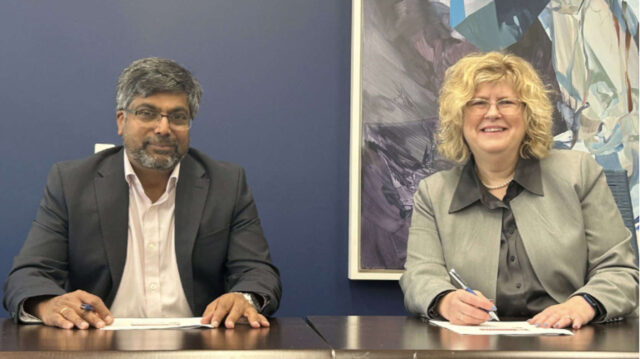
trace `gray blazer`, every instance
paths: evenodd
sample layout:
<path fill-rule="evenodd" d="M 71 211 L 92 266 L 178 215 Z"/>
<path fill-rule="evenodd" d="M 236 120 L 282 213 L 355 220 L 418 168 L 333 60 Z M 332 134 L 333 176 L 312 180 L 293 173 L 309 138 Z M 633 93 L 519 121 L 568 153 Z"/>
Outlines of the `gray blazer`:
<path fill-rule="evenodd" d="M 60 295 L 80 288 L 101 297 L 108 307 L 112 304 L 122 276 L 126 257 L 128 222 L 129 190 L 124 177 L 124 157 L 122 147 L 115 147 L 81 160 L 63 162 L 55 164 L 49 174 L 44 195 L 27 238 L 19 254 L 15 257 L 12 269 L 4 285 L 4 305 L 13 318 L 17 318 L 20 303 L 27 298 L 43 295 Z M 213 160 L 194 149 L 190 149 L 182 160 L 176 191 L 175 218 L 175 246 L 178 268 L 185 295 L 194 315 L 201 315 L 208 304 L 218 296 L 228 291 L 253 292 L 267 300 L 262 312 L 268 316 L 278 308 L 281 295 L 281 286 L 278 269 L 271 263 L 269 250 L 261 228 L 256 208 L 242 168 L 232 164 Z"/>
<path fill-rule="evenodd" d="M 540 161 L 541 177 L 544 195 L 540 196 L 525 190 L 510 203 L 524 246 L 533 268 L 542 285 L 550 296 L 560 304 L 576 292 L 588 293 L 601 302 L 607 313 L 605 320 L 638 311 L 638 269 L 634 263 L 630 232 L 626 228 L 609 189 L 602 169 L 588 153 L 564 150 L 560 151 L 552 150 L 548 156 Z M 456 289 L 450 282 L 448 270 L 454 267 L 471 288 L 481 291 L 487 298 L 495 298 L 498 269 L 498 260 L 502 219 L 500 211 L 486 211 L 480 206 L 473 206 L 455 213 L 448 212 L 463 167 L 457 167 L 450 170 L 439 172 L 423 180 L 414 197 L 414 210 L 409 234 L 406 270 L 400 281 L 407 310 L 417 315 L 425 315 L 432 300 L 443 291 Z"/>

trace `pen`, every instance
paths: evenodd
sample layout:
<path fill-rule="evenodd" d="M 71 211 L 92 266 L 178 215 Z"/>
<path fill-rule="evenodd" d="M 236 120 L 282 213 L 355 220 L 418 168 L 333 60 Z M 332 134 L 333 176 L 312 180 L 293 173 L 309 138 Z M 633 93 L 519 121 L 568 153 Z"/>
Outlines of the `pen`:
<path fill-rule="evenodd" d="M 469 287 L 468 287 L 454 269 L 452 268 L 449 272 L 450 276 L 456 281 L 461 288 L 470 293 L 474 295 L 478 295 Z M 498 317 L 495 313 L 494 311 L 487 311 L 491 318 L 495 320 L 496 321 L 500 321 Z"/>

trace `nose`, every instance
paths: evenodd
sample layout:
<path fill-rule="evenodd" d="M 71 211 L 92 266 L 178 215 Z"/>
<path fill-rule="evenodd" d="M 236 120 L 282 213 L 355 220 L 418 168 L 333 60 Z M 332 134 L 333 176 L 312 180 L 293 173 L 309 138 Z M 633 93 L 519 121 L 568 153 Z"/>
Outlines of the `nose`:
<path fill-rule="evenodd" d="M 155 126 L 154 133 L 162 135 L 166 135 L 170 133 L 170 129 L 169 122 L 167 115 L 161 114 L 160 113 L 160 118 L 156 121 Z"/>
<path fill-rule="evenodd" d="M 485 115 L 485 118 L 495 118 L 501 116 L 501 114 L 499 110 L 498 111 L 498 106 L 496 102 L 489 102 L 489 107 Z"/>

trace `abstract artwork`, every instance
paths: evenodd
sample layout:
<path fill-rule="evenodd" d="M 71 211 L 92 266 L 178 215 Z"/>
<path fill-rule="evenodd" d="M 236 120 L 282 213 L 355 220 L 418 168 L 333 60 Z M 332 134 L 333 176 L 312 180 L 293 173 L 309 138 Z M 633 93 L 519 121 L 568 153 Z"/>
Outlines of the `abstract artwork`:
<path fill-rule="evenodd" d="M 606 169 L 624 169 L 628 176 L 636 229 L 638 222 L 638 1 L 608 0 L 454 0 L 450 1 L 404 0 L 353 0 L 351 144 L 349 258 L 349 279 L 397 279 L 401 274 L 406 256 L 408 229 L 413 206 L 412 198 L 420 179 L 453 165 L 437 154 L 435 135 L 438 126 L 437 100 L 445 69 L 470 52 L 499 50 L 513 53 L 532 63 L 552 91 L 552 101 L 555 106 L 553 131 L 555 148 L 570 149 L 588 152 Z"/>

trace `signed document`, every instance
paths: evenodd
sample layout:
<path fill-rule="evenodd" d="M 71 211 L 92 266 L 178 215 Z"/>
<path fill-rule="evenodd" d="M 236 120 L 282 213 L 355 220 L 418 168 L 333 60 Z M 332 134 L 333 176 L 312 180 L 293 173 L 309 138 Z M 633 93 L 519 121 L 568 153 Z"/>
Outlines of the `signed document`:
<path fill-rule="evenodd" d="M 211 324 L 200 324 L 201 317 L 191 317 L 189 318 L 114 318 L 114 322 L 110 325 L 100 329 L 103 330 L 125 330 L 148 329 L 177 329 L 200 328 L 212 328 Z"/>
<path fill-rule="evenodd" d="M 429 323 L 438 326 L 445 328 L 460 334 L 483 335 L 504 335 L 521 336 L 544 335 L 573 335 L 572 331 L 565 329 L 543 328 L 537 327 L 528 323 L 525 321 L 504 321 L 498 322 L 490 321 L 476 326 L 454 325 L 446 321 L 430 320 Z"/>

